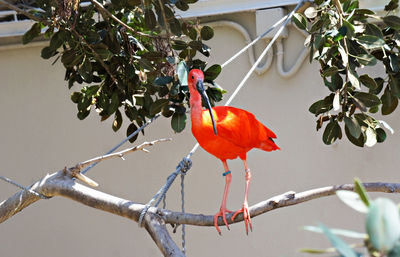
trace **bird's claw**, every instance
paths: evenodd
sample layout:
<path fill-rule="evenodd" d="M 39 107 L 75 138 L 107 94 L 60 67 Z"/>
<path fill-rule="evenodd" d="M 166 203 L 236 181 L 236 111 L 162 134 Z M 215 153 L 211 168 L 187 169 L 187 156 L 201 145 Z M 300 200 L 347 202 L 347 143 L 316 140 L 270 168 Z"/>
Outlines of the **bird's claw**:
<path fill-rule="evenodd" d="M 221 230 L 219 229 L 218 222 L 218 218 L 221 217 L 222 217 L 223 220 L 225 225 L 226 225 L 227 229 L 230 230 L 226 217 L 226 213 L 232 213 L 234 212 L 227 209 L 221 207 L 219 212 L 214 216 L 214 225 L 219 234 L 221 235 Z"/>
<path fill-rule="evenodd" d="M 246 204 L 243 204 L 243 208 L 235 212 L 231 219 L 232 219 L 233 222 L 235 218 L 238 214 L 243 213 L 243 219 L 245 223 L 246 233 L 247 235 L 249 227 L 251 232 L 252 231 L 252 227 L 250 213 L 248 208 L 248 204 L 244 203 Z"/>

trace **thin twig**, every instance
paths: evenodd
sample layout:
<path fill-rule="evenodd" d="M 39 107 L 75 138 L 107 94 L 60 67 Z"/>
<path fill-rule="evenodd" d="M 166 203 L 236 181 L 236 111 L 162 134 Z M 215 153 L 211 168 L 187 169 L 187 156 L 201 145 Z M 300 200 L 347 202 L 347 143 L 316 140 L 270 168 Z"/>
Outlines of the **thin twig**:
<path fill-rule="evenodd" d="M 159 139 L 149 142 L 145 142 L 141 144 L 115 153 L 105 155 L 93 158 L 79 163 L 72 168 L 71 169 L 81 170 L 82 169 L 88 166 L 93 163 L 98 162 L 112 158 L 113 158 L 117 157 L 122 158 L 127 154 L 136 151 L 141 150 L 145 152 L 150 152 L 143 147 L 150 146 L 152 146 L 157 143 L 170 141 L 173 139 L 169 138 L 162 138 L 164 139 Z"/>

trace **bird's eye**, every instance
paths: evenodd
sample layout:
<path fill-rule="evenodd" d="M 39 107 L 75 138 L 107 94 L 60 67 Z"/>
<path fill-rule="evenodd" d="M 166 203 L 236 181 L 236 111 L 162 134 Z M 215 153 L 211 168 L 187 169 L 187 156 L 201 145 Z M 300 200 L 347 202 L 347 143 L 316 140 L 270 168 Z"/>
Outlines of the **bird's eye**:
<path fill-rule="evenodd" d="M 191 79 L 194 79 L 194 76 L 192 74 Z"/>

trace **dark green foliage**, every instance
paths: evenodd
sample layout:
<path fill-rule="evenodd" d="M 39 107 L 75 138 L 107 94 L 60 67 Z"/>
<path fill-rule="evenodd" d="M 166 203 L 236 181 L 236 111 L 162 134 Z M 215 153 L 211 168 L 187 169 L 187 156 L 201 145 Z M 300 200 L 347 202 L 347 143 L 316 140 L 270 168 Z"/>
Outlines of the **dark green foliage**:
<path fill-rule="evenodd" d="M 67 9 L 53 1 L 47 0 L 36 1 L 38 9 L 34 15 L 43 21 L 35 23 L 23 38 L 23 44 L 28 43 L 40 34 L 44 24 L 49 26 L 44 36 L 50 39 L 49 46 L 43 47 L 41 55 L 45 60 L 57 56 L 56 60 L 60 59 L 66 70 L 65 77 L 69 88 L 78 88 L 71 95 L 71 101 L 77 105 L 79 119 L 85 119 L 93 109 L 98 113 L 102 122 L 112 116 L 112 129 L 117 132 L 123 124 L 123 113 L 129 121 L 127 133 L 132 133 L 148 119 L 161 112 L 164 117 L 171 118 L 171 126 L 175 132 L 180 132 L 185 128 L 186 120 L 185 106 L 188 102 L 187 73 L 192 68 L 200 68 L 204 70 L 208 82 L 212 84 L 222 69 L 218 64 L 208 67 L 206 62 L 195 58 L 196 53 L 206 56 L 210 56 L 210 48 L 201 41 L 211 39 L 214 34 L 213 29 L 207 25 L 203 27 L 191 21 L 179 20 L 175 17 L 174 8 L 186 11 L 195 0 L 179 0 L 169 1 L 147 0 L 143 2 L 138 0 L 113 0 L 105 8 L 122 22 L 110 18 L 101 7 L 93 5 L 83 8 L 77 5 Z M 213 102 L 221 101 L 223 91 L 213 88 L 206 90 Z M 132 143 L 138 136 L 131 138 Z"/>
<path fill-rule="evenodd" d="M 386 134 L 376 119 L 366 114 L 368 112 L 372 114 L 376 113 L 380 110 L 383 115 L 390 114 L 396 109 L 400 95 L 400 71 L 399 67 L 400 43 L 400 18 L 390 13 L 398 7 L 398 0 L 393 0 L 388 3 L 385 8 L 389 13 L 382 17 L 376 15 L 373 11 L 365 9 L 359 9 L 359 2 L 355 0 L 331 1 L 314 1 L 315 5 L 305 10 L 304 14 L 296 14 L 293 18 L 293 22 L 301 29 L 306 31 L 310 34 L 305 41 L 311 52 L 310 61 L 317 60 L 321 66 L 320 73 L 327 88 L 332 92 L 327 97 L 317 101 L 310 106 L 309 111 L 317 116 L 317 130 L 321 128 L 325 122 L 329 121 L 323 133 L 323 143 L 330 144 L 342 136 L 340 126 L 344 127 L 345 133 L 349 140 L 354 144 L 361 147 L 365 145 L 370 146 L 385 140 Z M 363 70 L 363 66 L 374 66 L 379 65 L 385 69 L 387 77 L 383 79 L 379 77 L 373 78 Z"/>

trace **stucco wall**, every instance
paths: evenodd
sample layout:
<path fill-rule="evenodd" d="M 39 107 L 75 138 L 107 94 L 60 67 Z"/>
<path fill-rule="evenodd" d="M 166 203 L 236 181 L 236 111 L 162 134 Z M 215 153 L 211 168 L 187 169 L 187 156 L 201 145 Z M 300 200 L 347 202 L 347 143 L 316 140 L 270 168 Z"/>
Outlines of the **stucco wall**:
<path fill-rule="evenodd" d="M 359 177 L 364 181 L 398 181 L 400 126 L 398 111 L 385 119 L 397 132 L 393 135 L 389 135 L 386 143 L 362 149 L 349 144 L 345 138 L 332 146 L 322 144 L 321 132 L 315 132 L 315 117 L 307 111 L 310 104 L 327 94 L 327 90 L 323 87 L 317 66 L 304 63 L 298 73 L 292 78 L 284 79 L 277 75 L 275 55 L 273 65 L 268 72 L 260 76 L 254 74 L 231 105 L 251 111 L 278 135 L 277 143 L 283 150 L 271 153 L 254 150 L 248 154 L 248 163 L 253 172 L 253 179 L 250 190 L 250 205 L 270 197 L 292 190 L 297 192 L 315 187 L 352 182 L 353 177 Z M 27 186 L 44 175 L 105 152 L 124 137 L 126 125 L 117 133 L 112 133 L 110 121 L 100 122 L 98 117 L 92 113 L 85 121 L 79 121 L 76 117 L 76 108 L 69 98 L 70 93 L 63 79 L 63 68 L 60 62 L 51 67 L 51 62 L 40 58 L 40 47 L 0 51 L 0 147 L 1 173 Z M 56 197 L 49 200 L 42 200 L 0 225 L 0 256 L 18 257 L 23 256 L 160 256 L 160 252 L 145 231 L 129 220 L 98 211 L 64 198 Z M 230 232 L 223 228 L 220 237 L 213 227 L 187 227 L 187 240 L 188 256 L 301 256 L 295 251 L 303 246 L 321 248 L 330 245 L 322 236 L 299 230 L 301 226 L 322 222 L 331 227 L 345 227 L 363 231 L 363 216 L 347 208 L 335 196 L 296 206 L 277 210 L 253 219 L 254 232 L 246 236 L 243 223 L 232 225 Z M 99 189 L 111 194 L 143 203 L 149 200 L 196 142 L 190 132 L 190 123 L 182 134 L 173 134 L 168 120 L 160 118 L 146 132 L 146 137 L 140 137 L 138 142 L 164 137 L 172 137 L 174 141 L 153 146 L 150 155 L 140 152 L 130 155 L 124 160 L 110 160 L 102 163 L 87 174 L 101 184 Z M 222 163 L 201 149 L 193 156 L 193 167 L 186 179 L 186 212 L 213 214 L 219 209 L 224 184 Z M 215 38 L 209 42 L 213 50 L 209 63 L 222 63 L 245 44 L 243 36 L 233 29 L 217 28 Z M 246 53 L 224 69 L 217 81 L 231 93 L 250 67 Z M 234 176 L 227 208 L 235 210 L 241 207 L 244 191 L 244 174 L 242 164 L 239 160 L 228 162 Z M 291 66 L 301 50 L 303 39 L 299 33 L 290 28 L 289 40 L 285 40 L 285 67 Z M 213 18 L 238 21 L 248 29 L 253 37 L 255 32 L 254 12 Z M 180 204 L 179 183 L 175 183 L 167 196 L 168 208 L 178 211 Z M 14 186 L 0 182 L 0 199 L 5 199 L 18 190 Z M 262 42 L 256 46 L 256 53 L 266 45 Z M 394 196 L 395 202 L 400 202 L 398 196 Z M 180 234 L 175 236 L 179 244 Z M 380 70 L 369 70 L 374 74 Z"/>

